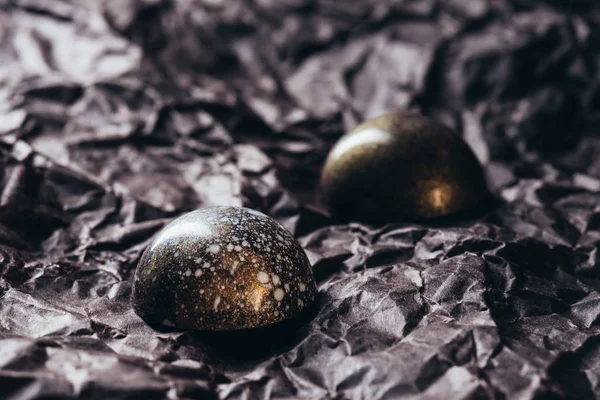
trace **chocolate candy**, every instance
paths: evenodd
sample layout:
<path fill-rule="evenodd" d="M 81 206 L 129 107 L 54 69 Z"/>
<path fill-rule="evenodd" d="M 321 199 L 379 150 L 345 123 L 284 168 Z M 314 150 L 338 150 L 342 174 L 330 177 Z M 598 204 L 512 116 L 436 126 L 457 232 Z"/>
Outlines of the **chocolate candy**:
<path fill-rule="evenodd" d="M 321 177 L 322 198 L 332 214 L 341 219 L 380 223 L 441 217 L 467 209 L 487 198 L 488 194 L 482 169 L 477 159 L 459 135 L 447 127 L 435 121 L 416 114 L 398 113 L 387 115 L 365 122 L 339 140 L 329 153 Z"/>
<path fill-rule="evenodd" d="M 304 251 L 287 230 L 274 220 L 259 212 L 241 207 L 215 207 L 190 212 L 176 219 L 158 233 L 143 254 L 136 271 L 133 294 L 134 311 L 149 323 L 198 330 L 236 330 L 263 326 L 290 319 L 299 314 L 315 300 L 316 288 L 310 264 Z"/>

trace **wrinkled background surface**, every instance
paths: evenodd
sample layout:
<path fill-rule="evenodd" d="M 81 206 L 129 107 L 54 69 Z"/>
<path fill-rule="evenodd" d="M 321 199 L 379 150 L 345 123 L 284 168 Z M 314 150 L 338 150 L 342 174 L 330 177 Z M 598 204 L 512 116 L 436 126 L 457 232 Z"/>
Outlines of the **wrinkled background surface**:
<path fill-rule="evenodd" d="M 109 0 L 3 0 L 0 9 L 0 398 L 338 398 L 342 399 L 419 398 L 593 398 L 600 395 L 600 87 L 600 5 L 593 0 L 548 1 L 506 0 Z M 321 295 L 315 311 L 298 330 L 265 349 L 227 358 L 196 333 L 155 331 L 134 314 L 129 304 L 133 271 L 142 250 L 156 230 L 182 212 L 216 204 L 246 205 L 275 217 L 299 237 L 313 264 Z M 320 166 L 332 142 L 362 119 L 397 108 L 410 108 L 435 117 L 462 132 L 486 169 L 489 185 L 503 204 L 478 216 L 434 225 L 399 224 L 382 227 L 334 223 L 313 200 Z M 250 335 L 240 343 L 253 350 L 258 339 Z"/>

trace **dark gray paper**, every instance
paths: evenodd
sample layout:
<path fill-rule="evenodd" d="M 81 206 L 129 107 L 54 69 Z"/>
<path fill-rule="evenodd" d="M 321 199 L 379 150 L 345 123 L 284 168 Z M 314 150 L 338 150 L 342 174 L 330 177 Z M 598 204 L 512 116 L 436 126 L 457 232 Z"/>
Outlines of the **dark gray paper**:
<path fill-rule="evenodd" d="M 494 398 L 594 398 L 600 394 L 600 193 L 600 108 L 599 73 L 600 8 L 595 1 L 373 0 L 207 0 L 199 1 L 133 0 L 85 1 L 69 0 L 11 0 L 0 4 L 0 397 L 9 399 L 58 398 L 228 398 L 449 399 Z M 298 236 L 314 266 L 321 293 L 315 309 L 291 326 L 237 335 L 154 330 L 134 314 L 129 303 L 133 270 L 151 236 L 177 215 L 203 206 L 248 205 L 277 219 Z M 314 200 L 320 167 L 334 140 L 361 120 L 393 109 L 413 109 L 434 117 L 459 130 L 481 160 L 498 204 L 483 204 L 481 210 L 434 224 L 391 224 L 383 227 L 332 222 Z"/>

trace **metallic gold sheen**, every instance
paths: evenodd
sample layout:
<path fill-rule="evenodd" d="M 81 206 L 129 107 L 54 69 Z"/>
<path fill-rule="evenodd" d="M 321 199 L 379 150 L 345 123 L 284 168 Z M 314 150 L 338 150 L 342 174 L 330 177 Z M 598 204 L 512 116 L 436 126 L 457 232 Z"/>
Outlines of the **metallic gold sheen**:
<path fill-rule="evenodd" d="M 173 221 L 157 234 L 142 256 L 135 274 L 133 297 L 133 310 L 149 323 L 188 329 L 216 331 L 248 329 L 272 324 L 295 317 L 314 301 L 316 288 L 310 264 L 304 251 L 287 230 L 274 220 L 256 211 L 240 207 L 213 207 L 188 213 Z"/>
<path fill-rule="evenodd" d="M 481 166 L 468 146 L 453 130 L 435 121 L 416 114 L 399 113 L 386 115 L 365 122 L 341 138 L 329 153 L 321 177 L 321 191 L 324 202 L 334 216 L 347 220 L 383 223 L 407 220 L 420 220 L 444 216 L 468 209 L 486 198 L 488 194 Z"/>

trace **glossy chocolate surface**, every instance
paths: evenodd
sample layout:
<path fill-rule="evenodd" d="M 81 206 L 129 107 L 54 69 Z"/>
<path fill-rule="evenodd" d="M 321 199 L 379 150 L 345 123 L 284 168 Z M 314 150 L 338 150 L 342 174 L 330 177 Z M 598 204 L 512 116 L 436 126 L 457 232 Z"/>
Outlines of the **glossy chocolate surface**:
<path fill-rule="evenodd" d="M 387 115 L 365 122 L 339 140 L 329 153 L 321 176 L 321 192 L 323 200 L 333 215 L 346 220 L 355 220 L 378 223 L 426 219 L 444 216 L 461 211 L 473 206 L 488 196 L 482 169 L 477 159 L 461 137 L 449 128 L 435 121 L 416 114 L 401 113 Z"/>
<path fill-rule="evenodd" d="M 304 251 L 288 231 L 274 220 L 259 212 L 242 207 L 215 207 L 191 212 L 173 221 L 157 234 L 143 254 L 136 271 L 133 298 L 133 306 L 136 313 L 150 323 L 188 329 L 207 330 L 236 330 L 264 326 L 293 318 L 314 301 L 316 288 L 310 264 Z"/>

